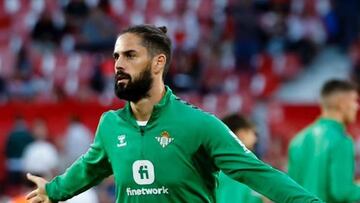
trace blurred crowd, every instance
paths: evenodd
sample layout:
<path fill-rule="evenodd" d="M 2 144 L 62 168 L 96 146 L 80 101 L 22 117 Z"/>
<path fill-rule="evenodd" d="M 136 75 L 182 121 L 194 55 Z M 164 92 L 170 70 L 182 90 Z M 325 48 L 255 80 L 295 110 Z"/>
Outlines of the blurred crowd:
<path fill-rule="evenodd" d="M 360 84 L 360 15 L 360 2 L 356 0 L 56 0 L 0 0 L 0 103 L 5 105 L 12 102 L 60 102 L 66 100 L 113 102 L 115 98 L 113 91 L 113 66 L 112 51 L 118 32 L 130 25 L 145 23 L 168 27 L 168 32 L 173 44 L 173 54 L 172 63 L 166 82 L 176 93 L 210 111 L 221 103 L 224 97 L 227 110 L 220 113 L 244 111 L 242 105 L 270 99 L 283 82 L 293 79 L 310 64 L 317 54 L 330 46 L 334 46 L 349 56 L 352 66 L 352 78 Z M 61 172 L 82 153 L 85 152 L 91 142 L 93 134 L 75 117 L 71 118 L 66 132 L 61 140 L 52 140 L 46 129 L 46 121 L 40 118 L 33 122 L 32 127 L 27 127 L 22 117 L 18 116 L 13 130 L 9 133 L 6 144 L 6 164 L 8 172 L 8 181 L 1 190 L 13 196 L 20 192 L 17 185 L 24 182 L 23 172 L 28 171 L 50 177 Z M 112 180 L 108 180 L 98 187 L 98 198 L 100 202 L 113 202 Z M 28 185 L 23 185 L 23 190 L 27 189 Z"/>
<path fill-rule="evenodd" d="M 248 92 L 253 96 L 269 97 L 283 81 L 294 78 L 316 55 L 320 51 L 328 45 L 337 45 L 345 51 L 359 38 L 359 2 L 355 0 L 201 0 L 184 1 L 178 0 L 60 0 L 56 1 L 42 0 L 25 1 L 15 0 L 1 0 L 0 17 L 0 101 L 4 102 L 16 100 L 47 101 L 57 101 L 68 98 L 83 99 L 98 99 L 111 102 L 113 98 L 113 62 L 111 56 L 114 42 L 119 31 L 129 25 L 144 23 L 167 26 L 173 43 L 173 62 L 166 82 L 177 92 L 198 94 Z M 355 68 L 357 75 L 359 71 Z"/>
<path fill-rule="evenodd" d="M 6 202 L 21 203 L 25 202 L 25 194 L 32 190 L 33 185 L 25 177 L 26 173 L 35 174 L 50 179 L 56 175 L 62 173 L 89 148 L 92 141 L 92 132 L 81 122 L 77 116 L 69 117 L 69 123 L 64 135 L 61 136 L 61 139 L 55 139 L 49 133 L 46 121 L 42 117 L 36 118 L 29 127 L 26 121 L 19 115 L 15 121 L 12 129 L 8 136 L 5 144 L 6 178 L 1 183 L 0 192 L 0 202 Z M 100 202 L 105 203 L 115 202 L 114 185 L 113 181 L 110 177 L 95 189 L 97 190 L 92 189 L 82 194 L 67 201 L 67 203 L 82 203 L 80 202 L 96 203 Z"/>

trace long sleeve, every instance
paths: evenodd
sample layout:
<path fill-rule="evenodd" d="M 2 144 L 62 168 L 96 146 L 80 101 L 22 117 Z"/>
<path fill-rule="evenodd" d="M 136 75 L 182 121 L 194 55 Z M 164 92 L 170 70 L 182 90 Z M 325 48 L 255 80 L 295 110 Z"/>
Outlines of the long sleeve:
<path fill-rule="evenodd" d="M 242 144 L 240 140 L 236 138 L 235 134 L 230 131 L 223 123 L 214 117 L 210 117 L 204 125 L 207 126 L 203 133 L 202 133 L 204 141 L 203 143 L 210 156 L 214 161 L 215 165 L 230 177 L 249 186 L 256 191 L 262 194 L 275 202 L 279 202 L 286 203 L 290 202 L 295 203 L 323 202 L 305 190 L 285 174 L 269 166 L 261 161 Z"/>
<path fill-rule="evenodd" d="M 98 128 L 95 137 L 94 141 L 91 145 L 87 152 L 83 155 L 77 160 L 66 170 L 64 174 L 56 177 L 46 185 L 46 191 L 50 199 L 55 202 L 68 199 L 88 189 L 97 184 L 106 177 L 112 174 L 112 170 L 107 155 L 103 146 L 101 135 L 101 125 L 103 118 L 103 116 L 100 120 Z"/>
<path fill-rule="evenodd" d="M 331 153 L 330 176 L 330 192 L 332 197 L 335 201 L 342 202 L 354 202 L 360 200 L 360 186 L 354 183 L 354 152 L 352 140 L 349 138 L 344 138 L 338 143 L 333 148 Z"/>

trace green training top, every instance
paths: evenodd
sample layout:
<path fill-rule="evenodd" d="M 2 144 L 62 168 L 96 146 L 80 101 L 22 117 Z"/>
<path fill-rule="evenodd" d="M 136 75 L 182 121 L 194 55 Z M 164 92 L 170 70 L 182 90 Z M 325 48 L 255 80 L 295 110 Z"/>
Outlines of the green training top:
<path fill-rule="evenodd" d="M 334 120 L 325 118 L 321 118 L 298 134 L 291 142 L 289 148 L 289 175 L 300 184 L 310 191 L 317 195 L 323 200 L 329 203 L 337 203 L 354 202 L 360 200 L 360 187 L 354 183 L 354 152 L 353 143 L 351 137 L 346 134 L 344 125 Z"/>
<path fill-rule="evenodd" d="M 216 203 L 262 203 L 263 201 L 260 194 L 254 191 L 247 186 L 232 179 L 226 175 L 222 172 L 220 172 L 218 178 L 218 186 L 216 190 Z"/>
<path fill-rule="evenodd" d="M 146 127 L 139 127 L 132 113 L 129 103 L 122 109 L 106 112 L 101 117 L 94 141 L 89 150 L 69 167 L 64 174 L 56 177 L 46 185 L 46 191 L 52 201 L 65 200 L 88 189 L 97 184 L 106 177 L 113 174 L 116 186 L 116 203 L 175 203 L 179 202 L 194 203 L 209 203 L 215 201 L 215 177 L 220 168 L 229 176 L 248 185 L 276 202 L 284 203 L 289 202 L 303 203 L 308 202 L 321 202 L 316 197 L 306 191 L 286 175 L 261 162 L 249 151 L 223 123 L 214 116 L 198 109 L 177 98 L 167 86 L 165 95 L 155 107 Z"/>

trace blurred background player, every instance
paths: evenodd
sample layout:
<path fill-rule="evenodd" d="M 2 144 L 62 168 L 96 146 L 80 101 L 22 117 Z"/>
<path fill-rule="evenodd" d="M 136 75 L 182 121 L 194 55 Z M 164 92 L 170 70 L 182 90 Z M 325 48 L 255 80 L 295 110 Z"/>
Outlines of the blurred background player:
<path fill-rule="evenodd" d="M 221 203 L 227 203 L 231 202 L 238 203 L 259 203 L 263 202 L 260 194 L 250 189 L 249 187 L 234 180 L 229 177 L 222 172 L 220 172 L 218 178 L 218 187 L 216 193 L 216 202 Z M 243 143 L 249 150 L 254 151 L 257 140 L 256 130 L 254 125 L 242 115 L 232 114 L 227 116 L 222 119 L 224 123 L 228 126 Z"/>
<path fill-rule="evenodd" d="M 354 174 L 355 156 L 353 141 L 346 131 L 346 126 L 351 123 L 355 122 L 358 109 L 358 95 L 357 88 L 352 84 L 346 81 L 340 80 L 330 80 L 325 83 L 321 91 L 321 116 L 312 124 L 299 133 L 291 142 L 289 149 L 289 175 L 300 184 L 310 191 L 317 195 L 325 201 L 330 203 L 341 202 L 355 202 L 360 201 L 360 186 L 354 182 Z"/>
<path fill-rule="evenodd" d="M 14 121 L 14 125 L 6 141 L 5 148 L 6 165 L 7 171 L 7 184 L 9 188 L 11 194 L 13 190 L 18 190 L 19 185 L 23 182 L 24 176 L 24 169 L 22 159 L 24 152 L 27 146 L 34 141 L 34 137 L 28 128 L 25 121 L 22 116 L 16 116 Z"/>
<path fill-rule="evenodd" d="M 22 160 L 23 165 L 25 171 L 28 171 L 32 173 L 41 175 L 49 178 L 53 177 L 53 175 L 58 173 L 57 169 L 59 162 L 59 154 L 57 149 L 54 144 L 51 143 L 49 139 L 50 137 L 47 127 L 46 122 L 41 118 L 37 118 L 33 123 L 33 128 L 32 132 L 35 140 L 30 144 L 26 148 Z"/>
<path fill-rule="evenodd" d="M 21 164 L 24 171 L 30 171 L 31 173 L 40 175 L 46 177 L 50 178 L 58 173 L 57 168 L 59 161 L 59 157 L 58 152 L 56 148 L 49 140 L 50 137 L 47 128 L 46 121 L 41 118 L 36 118 L 32 124 L 32 128 L 31 132 L 33 139 L 33 141 L 25 147 L 24 151 L 21 157 Z M 23 171 L 21 174 L 22 180 L 16 189 L 19 194 L 10 200 L 11 203 L 26 203 L 25 195 L 32 189 L 33 185 L 29 181 L 25 180 L 25 174 Z"/>

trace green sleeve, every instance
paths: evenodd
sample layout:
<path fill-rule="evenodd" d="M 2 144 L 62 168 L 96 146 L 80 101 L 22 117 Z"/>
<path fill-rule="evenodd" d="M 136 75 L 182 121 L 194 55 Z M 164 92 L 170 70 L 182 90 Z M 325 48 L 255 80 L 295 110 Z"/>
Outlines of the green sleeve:
<path fill-rule="evenodd" d="M 230 178 L 222 172 L 220 172 L 218 176 L 218 186 L 216 190 L 216 202 L 219 203 L 227 203 L 231 202 L 238 203 L 262 203 L 261 195 L 258 193 L 250 189 L 249 187 Z"/>
<path fill-rule="evenodd" d="M 112 170 L 102 143 L 101 136 L 101 124 L 103 119 L 103 115 L 97 130 L 94 141 L 91 145 L 88 151 L 77 160 L 66 170 L 64 174 L 56 177 L 46 185 L 46 191 L 49 197 L 53 202 L 66 200 L 88 189 L 97 184 L 106 177 L 112 174 Z"/>
<path fill-rule="evenodd" d="M 354 183 L 354 152 L 352 140 L 349 138 L 343 139 L 334 146 L 331 151 L 330 177 L 330 191 L 332 198 L 339 202 L 354 202 L 360 200 L 360 187 Z"/>
<path fill-rule="evenodd" d="M 286 202 L 298 203 L 323 202 L 305 190 L 285 174 L 279 171 L 274 169 L 261 161 L 242 144 L 240 140 L 236 138 L 235 134 L 230 131 L 223 123 L 214 117 L 209 117 L 205 122 L 204 126 L 207 126 L 203 131 L 204 146 L 213 160 L 216 166 L 230 177 L 249 186 L 256 191 L 262 194 L 275 202 L 288 203 Z"/>

